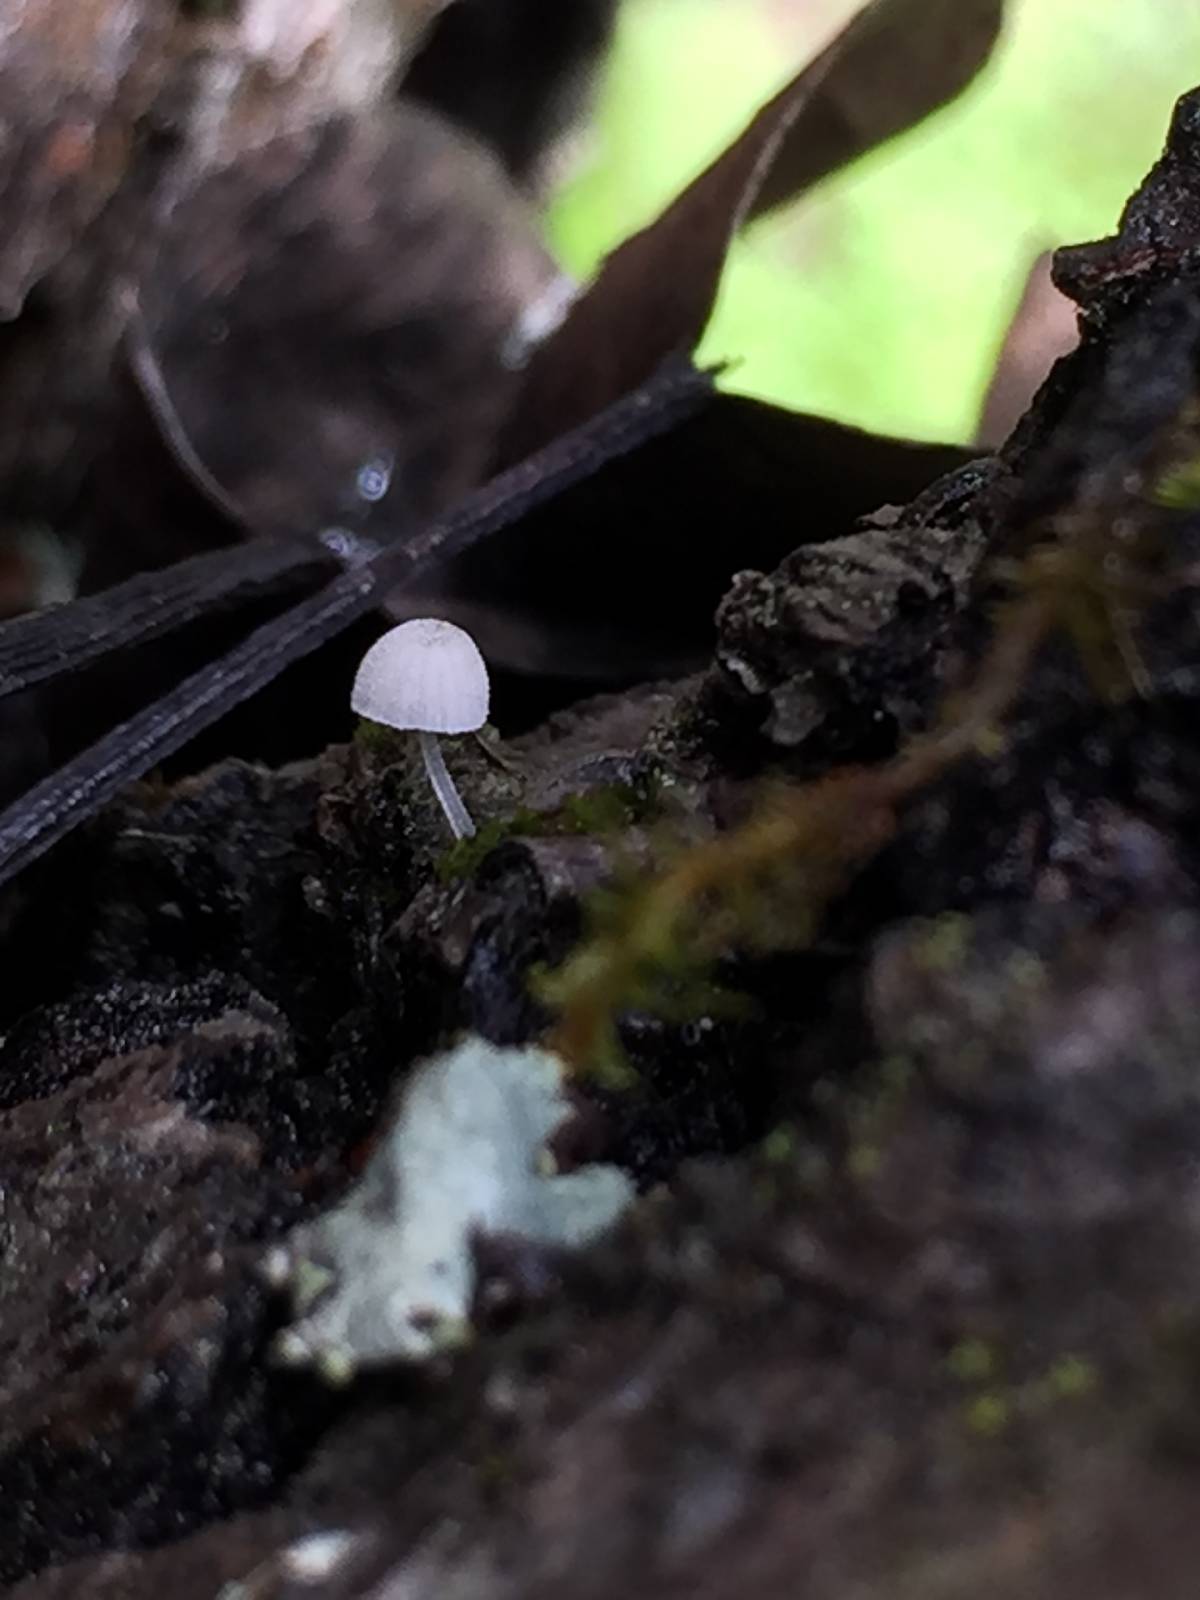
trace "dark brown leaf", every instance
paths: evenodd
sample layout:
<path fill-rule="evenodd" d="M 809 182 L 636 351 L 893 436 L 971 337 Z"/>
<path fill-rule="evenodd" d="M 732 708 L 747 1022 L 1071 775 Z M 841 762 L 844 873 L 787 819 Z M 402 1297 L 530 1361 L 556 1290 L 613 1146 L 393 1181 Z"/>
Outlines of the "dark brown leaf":
<path fill-rule="evenodd" d="M 740 137 L 648 227 L 625 242 L 612 254 L 558 331 L 535 355 L 503 444 L 503 460 L 513 461 L 633 388 L 672 353 L 694 350 L 710 317 L 731 239 L 748 216 L 794 190 L 790 175 L 778 193 L 769 186 L 774 165 L 783 153 L 808 182 L 850 159 L 915 120 L 965 85 L 986 58 L 996 37 L 1004 0 L 873 0 L 830 45 L 759 112 Z M 804 167 L 795 151 L 813 150 Z"/>
<path fill-rule="evenodd" d="M 1001 33 L 1005 0 L 890 0 L 867 8 L 829 48 L 834 58 L 816 93 L 808 98 L 790 125 L 749 211 L 758 216 L 806 191 L 817 182 L 910 127 L 961 94 L 988 61 Z"/>

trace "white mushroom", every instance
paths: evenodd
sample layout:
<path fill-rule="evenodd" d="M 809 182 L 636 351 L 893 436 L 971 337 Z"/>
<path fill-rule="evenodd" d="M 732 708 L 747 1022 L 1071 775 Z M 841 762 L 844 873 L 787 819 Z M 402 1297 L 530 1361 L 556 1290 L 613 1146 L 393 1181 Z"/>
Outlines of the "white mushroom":
<path fill-rule="evenodd" d="M 359 716 L 402 732 L 417 732 L 427 775 L 456 840 L 474 835 L 475 827 L 446 767 L 437 735 L 475 732 L 488 720 L 489 684 L 486 666 L 475 642 L 466 632 L 447 621 L 423 618 L 405 622 L 382 635 L 366 653 L 357 672 L 351 693 L 351 708 Z"/>

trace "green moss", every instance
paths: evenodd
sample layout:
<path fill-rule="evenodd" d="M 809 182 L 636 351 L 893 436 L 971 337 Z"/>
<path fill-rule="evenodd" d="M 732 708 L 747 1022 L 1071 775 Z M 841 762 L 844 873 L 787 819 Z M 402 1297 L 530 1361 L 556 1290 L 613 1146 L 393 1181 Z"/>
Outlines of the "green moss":
<path fill-rule="evenodd" d="M 980 1395 L 968 1402 L 965 1409 L 965 1421 L 970 1432 L 982 1438 L 996 1438 L 1007 1430 L 1013 1419 L 1013 1408 L 1010 1400 L 999 1392 L 991 1391 Z"/>
<path fill-rule="evenodd" d="M 828 1189 L 832 1173 L 832 1165 L 828 1157 L 816 1148 L 810 1147 L 804 1151 L 797 1164 L 797 1178 L 802 1187 L 810 1193 L 819 1195 Z"/>
<path fill-rule="evenodd" d="M 968 1338 L 953 1347 L 946 1360 L 952 1379 L 977 1391 L 965 1402 L 963 1416 L 969 1433 L 991 1439 L 1005 1432 L 1017 1419 L 1032 1421 L 1065 1404 L 1075 1404 L 1099 1391 L 1100 1381 L 1098 1367 L 1087 1358 L 1071 1352 L 1054 1361 L 1044 1373 L 1003 1390 L 998 1383 L 1000 1361 L 996 1349 L 980 1339 Z"/>
<path fill-rule="evenodd" d="M 891 1134 L 904 1115 L 916 1079 L 912 1060 L 901 1052 L 888 1056 L 862 1085 L 848 1090 L 843 1088 L 831 1098 L 840 1109 L 850 1139 L 844 1165 L 847 1175 L 855 1182 L 869 1182 L 879 1173 L 885 1158 Z"/>
<path fill-rule="evenodd" d="M 1099 1386 L 1099 1373 L 1094 1364 L 1086 1358 L 1076 1355 L 1067 1355 L 1054 1364 L 1047 1375 L 1046 1383 L 1054 1398 L 1064 1400 L 1080 1398 L 1094 1393 Z"/>
<path fill-rule="evenodd" d="M 1047 974 L 1045 964 L 1029 951 L 1020 951 L 1013 954 L 1006 963 L 1005 968 L 1006 975 L 1014 989 L 1036 990 L 1044 988 Z"/>
<path fill-rule="evenodd" d="M 1186 511 L 1200 509 L 1200 457 L 1177 465 L 1165 474 L 1152 488 L 1151 499 L 1153 503 L 1166 509 Z"/>
<path fill-rule="evenodd" d="M 366 754 L 387 762 L 393 762 L 403 758 L 412 747 L 412 735 L 398 731 L 365 718 L 359 718 L 353 736 L 355 746 Z"/>
<path fill-rule="evenodd" d="M 482 825 L 472 837 L 456 841 L 441 854 L 436 863 L 436 872 L 440 881 L 447 883 L 471 876 L 487 855 L 506 839 L 526 836 L 538 832 L 538 815 L 525 808 L 519 808 L 505 817 L 496 818 Z"/>
<path fill-rule="evenodd" d="M 481 1456 L 477 1465 L 480 1491 L 487 1500 L 494 1500 L 503 1494 L 513 1481 L 514 1471 L 514 1460 L 509 1452 L 499 1449 L 494 1449 Z"/>
<path fill-rule="evenodd" d="M 997 762 L 1008 753 L 1010 746 L 1010 739 L 1000 728 L 989 726 L 980 729 L 975 735 L 974 748 L 976 754 L 982 761 Z"/>
<path fill-rule="evenodd" d="M 647 813 L 646 798 L 630 785 L 614 785 L 570 796 L 553 818 L 553 832 L 584 835 L 603 834 L 621 831 L 644 819 Z"/>
<path fill-rule="evenodd" d="M 997 1368 L 997 1359 L 995 1350 L 981 1339 L 964 1339 L 954 1346 L 947 1357 L 947 1365 L 952 1377 L 962 1383 L 978 1384 L 994 1378 Z"/>
<path fill-rule="evenodd" d="M 848 1173 L 856 1182 L 867 1182 L 876 1175 L 882 1163 L 882 1151 L 878 1144 L 861 1141 L 852 1146 L 847 1156 L 846 1163 Z"/>
<path fill-rule="evenodd" d="M 922 967 L 931 972 L 953 972 L 961 967 L 969 949 L 970 933 L 970 920 L 959 914 L 948 914 L 938 917 L 930 931 L 919 947 L 919 959 Z"/>
<path fill-rule="evenodd" d="M 879 1081 L 884 1094 L 898 1099 L 906 1095 L 913 1085 L 915 1069 L 911 1055 L 898 1051 L 890 1054 L 883 1059 L 879 1068 Z"/>
<path fill-rule="evenodd" d="M 773 1129 L 762 1142 L 761 1153 L 764 1160 L 769 1166 L 789 1166 L 795 1158 L 797 1149 L 797 1141 L 795 1131 L 791 1126 L 785 1124 Z"/>
<path fill-rule="evenodd" d="M 491 850 L 508 839 L 525 837 L 602 836 L 620 833 L 646 819 L 657 798 L 653 791 L 622 784 L 602 787 L 571 796 L 554 812 L 538 812 L 522 806 L 481 826 L 472 838 L 458 841 L 442 853 L 435 866 L 439 878 L 444 884 L 471 876 Z"/>

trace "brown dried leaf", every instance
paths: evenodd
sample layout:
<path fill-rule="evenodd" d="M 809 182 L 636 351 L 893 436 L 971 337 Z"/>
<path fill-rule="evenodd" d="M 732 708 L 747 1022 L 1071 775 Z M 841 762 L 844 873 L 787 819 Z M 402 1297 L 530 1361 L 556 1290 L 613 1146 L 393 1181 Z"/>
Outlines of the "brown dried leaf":
<path fill-rule="evenodd" d="M 756 217 L 802 193 L 817 182 L 910 127 L 961 94 L 988 61 L 1001 33 L 1005 0 L 890 0 L 866 9 L 830 47 L 836 57 L 818 89 L 795 116 L 749 212 Z"/>
<path fill-rule="evenodd" d="M 740 137 L 647 228 L 630 238 L 608 258 L 594 282 L 531 363 L 521 400 L 506 433 L 502 458 L 509 463 L 638 386 L 669 355 L 695 348 L 711 314 L 729 246 L 743 220 L 793 191 L 795 172 L 811 181 L 911 123 L 965 85 L 988 55 L 997 35 L 1004 0 L 872 0 L 834 41 L 758 113 Z M 772 186 L 774 164 L 785 157 L 784 177 Z"/>

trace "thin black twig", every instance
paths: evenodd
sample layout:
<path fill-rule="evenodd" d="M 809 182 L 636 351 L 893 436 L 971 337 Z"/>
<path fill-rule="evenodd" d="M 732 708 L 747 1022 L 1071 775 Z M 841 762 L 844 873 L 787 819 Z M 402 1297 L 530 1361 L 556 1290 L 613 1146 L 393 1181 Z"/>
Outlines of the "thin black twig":
<path fill-rule="evenodd" d="M 315 543 L 263 539 L 192 557 L 166 568 L 143 573 L 109 589 L 63 605 L 54 605 L 0 625 L 0 699 L 75 672 L 94 660 L 171 633 L 199 619 L 281 591 L 313 586 L 339 566 L 332 554 Z"/>

